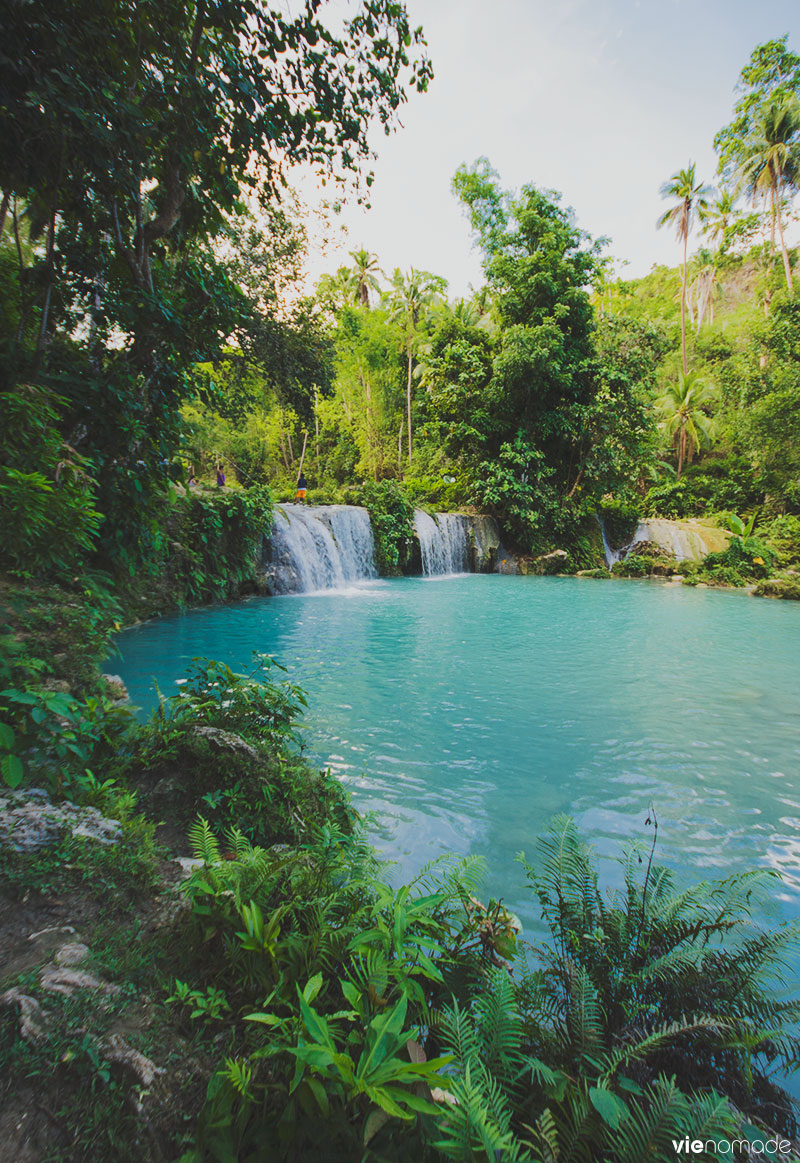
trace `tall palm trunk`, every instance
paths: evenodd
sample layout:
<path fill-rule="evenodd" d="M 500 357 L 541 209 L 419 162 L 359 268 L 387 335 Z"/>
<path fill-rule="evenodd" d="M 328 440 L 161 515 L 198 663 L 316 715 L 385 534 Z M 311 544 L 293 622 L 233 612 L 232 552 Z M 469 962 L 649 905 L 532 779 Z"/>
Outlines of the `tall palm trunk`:
<path fill-rule="evenodd" d="M 411 464 L 413 448 L 412 437 L 412 355 L 410 343 L 407 349 L 408 370 L 407 373 L 407 416 L 408 438 L 408 460 Z"/>
<path fill-rule="evenodd" d="M 687 366 L 686 343 L 686 302 L 687 280 L 687 261 L 688 239 L 688 229 L 684 234 L 684 249 L 682 279 L 681 314 L 682 365 L 684 375 L 686 375 L 688 370 Z"/>
<path fill-rule="evenodd" d="M 678 454 L 677 480 L 681 479 L 683 465 L 686 454 L 686 445 L 687 441 L 686 432 L 686 425 L 683 421 L 680 428 Z"/>
<path fill-rule="evenodd" d="M 791 267 L 785 241 L 780 208 L 780 192 L 776 182 L 776 187 L 773 193 L 773 205 L 774 213 L 777 223 L 784 268 L 785 277 L 790 298 L 793 298 L 793 283 Z"/>

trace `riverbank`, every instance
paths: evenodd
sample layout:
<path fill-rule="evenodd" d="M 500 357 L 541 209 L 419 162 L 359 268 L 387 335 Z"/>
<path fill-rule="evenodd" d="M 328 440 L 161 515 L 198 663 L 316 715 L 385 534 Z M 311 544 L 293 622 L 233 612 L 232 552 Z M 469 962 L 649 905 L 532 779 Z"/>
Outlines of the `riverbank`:
<path fill-rule="evenodd" d="M 515 923 L 494 901 L 478 906 L 473 872 L 465 865 L 457 888 L 449 873 L 432 894 L 446 894 L 430 915 L 428 905 L 411 908 L 407 943 L 383 940 L 411 901 L 431 898 L 431 883 L 421 881 L 407 899 L 383 882 L 339 784 L 299 757 L 290 737 L 301 706 L 299 690 L 282 687 L 274 670 L 247 690 L 246 707 L 263 698 L 256 723 L 222 704 L 240 680 L 223 670 L 196 676 L 191 700 L 198 713 L 185 718 L 185 699 L 144 728 L 133 723 L 96 666 L 126 615 L 116 597 L 89 578 L 60 587 L 5 583 L 4 694 L 15 689 L 33 700 L 13 704 L 13 730 L 32 743 L 16 796 L 0 792 L 0 815 L 12 824 L 3 837 L 0 873 L 0 1058 L 0 1129 L 15 1156 L 37 1160 L 98 1158 L 207 1159 L 224 1149 L 241 1158 L 252 1136 L 278 1135 L 304 1121 L 303 1150 L 319 1151 L 335 1139 L 345 1159 L 364 1149 L 365 1125 L 378 1106 L 313 1067 L 283 1125 L 279 1117 L 296 1063 L 297 1037 L 313 1038 L 296 1000 L 298 987 L 310 1009 L 332 1021 L 337 1052 L 350 1053 L 332 1016 L 351 1004 L 362 1048 L 374 1037 L 374 1022 L 404 1002 L 406 1034 L 426 1025 L 426 1007 L 456 995 L 466 1005 L 481 995 L 458 992 L 466 969 L 497 992 L 495 959 L 507 960 L 517 947 Z M 367 1158 L 391 1148 L 404 1159 L 439 1158 L 433 1147 L 442 1111 L 434 1098 L 427 1112 L 403 1104 L 415 1086 L 441 1091 L 447 1078 L 408 1074 L 411 1061 L 397 1043 L 401 1070 L 389 1098 L 412 1119 L 393 1114 L 373 1132 Z M 342 990 L 378 952 L 390 969 L 362 985 L 369 1002 L 357 1003 Z M 279 1062 L 277 1090 L 259 1062 Z M 31 834 L 33 846 L 19 851 L 9 840 Z M 435 1036 L 424 1049 L 433 1058 L 445 1044 Z M 335 1119 L 320 1104 L 316 1080 Z M 209 830 L 195 827 L 198 814 L 209 821 Z M 419 948 L 431 962 L 419 970 Z"/>
<path fill-rule="evenodd" d="M 581 996 L 598 997 L 616 981 L 630 981 L 628 930 L 645 932 L 644 948 L 676 949 L 669 989 L 621 994 L 597 1030 L 599 1059 L 587 1065 L 579 1040 L 557 1040 L 578 1000 L 558 989 L 538 1007 L 530 967 L 520 960 L 519 921 L 498 899 L 481 901 L 475 860 L 452 861 L 403 877 L 405 887 L 387 885 L 339 783 L 300 757 L 292 738 L 305 696 L 272 666 L 250 678 L 214 662 L 200 666 L 152 720 L 126 734 L 89 779 L 49 787 L 50 805 L 28 790 L 3 806 L 22 849 L 3 843 L 0 993 L 0 1128 L 15 1156 L 36 1160 L 246 1159 L 256 1150 L 274 1157 L 414 1161 L 467 1157 L 442 1148 L 469 1110 L 467 1129 L 524 1156 L 529 1128 L 544 1118 L 568 1119 L 582 1109 L 587 1150 L 620 1150 L 619 1122 L 648 1127 L 657 1107 L 675 1129 L 703 1116 L 719 1136 L 733 1138 L 748 1119 L 792 1136 L 792 1109 L 773 1083 L 760 1082 L 757 1103 L 737 1082 L 743 1046 L 721 1051 L 713 1031 L 728 1045 L 732 1019 L 766 1038 L 772 1001 L 749 992 L 745 1019 L 726 988 L 739 963 L 717 962 L 719 893 L 730 895 L 725 929 L 769 891 L 770 874 L 726 877 L 726 886 L 695 891 L 686 924 L 670 928 L 671 890 L 654 864 L 660 894 L 647 893 L 650 863 L 629 862 L 631 912 L 607 903 L 603 928 L 622 937 L 599 959 L 589 937 L 600 923 L 573 889 L 598 877 L 587 850 L 568 819 L 539 824 L 536 891 L 550 904 L 554 934 L 528 956 L 554 959 L 555 981 L 564 981 L 558 933 L 567 924 L 587 973 Z M 539 1073 L 519 1099 L 505 1064 L 491 1051 L 496 1028 L 506 1029 Z M 791 925 L 770 936 L 749 926 L 742 958 L 793 951 L 798 935 Z M 458 586 L 503 586 L 520 595 L 577 585 L 568 579 L 460 578 Z M 605 1045 L 636 1047 L 619 1078 L 604 1067 Z M 429 591 L 440 603 L 447 584 L 410 579 L 376 588 Z M 585 1098 L 590 1088 L 609 1095 L 620 1118 L 610 1121 Z M 510 1107 L 505 1131 L 493 1122 L 491 1095 L 501 1093 Z M 729 1097 L 710 1112 L 691 1091 L 710 1087 Z M 296 598 L 248 605 L 277 611 L 322 600 Z M 65 824 L 52 816 L 72 803 L 80 816 Z M 702 959 L 703 1001 L 693 993 L 697 960 Z M 666 1081 L 679 1067 L 686 1082 L 683 1092 Z M 464 1043 L 464 1022 L 473 1023 L 474 1051 Z M 558 1080 L 558 1091 L 538 1080 L 544 1069 Z M 746 1050 L 758 1071 L 758 1039 Z M 671 1085 L 667 1114 L 658 1103 Z M 424 683 L 430 710 L 436 693 Z"/>

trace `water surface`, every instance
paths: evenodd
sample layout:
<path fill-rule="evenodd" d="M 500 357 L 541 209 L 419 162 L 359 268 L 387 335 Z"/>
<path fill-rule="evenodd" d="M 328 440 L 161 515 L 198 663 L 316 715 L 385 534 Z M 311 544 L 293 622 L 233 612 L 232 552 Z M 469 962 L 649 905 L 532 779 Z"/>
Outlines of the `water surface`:
<path fill-rule="evenodd" d="M 246 669 L 253 649 L 273 654 L 309 693 L 308 748 L 313 758 L 343 779 L 360 810 L 374 814 L 373 840 L 395 865 L 390 876 L 398 883 L 442 851 L 483 854 L 487 863 L 486 892 L 503 896 L 531 928 L 536 911 L 515 853 L 532 853 L 535 838 L 552 814 L 570 812 L 604 858 L 617 855 L 621 842 L 652 835 L 643 825 L 652 804 L 659 815 L 661 855 L 687 879 L 725 875 L 757 866 L 778 869 L 784 877 L 760 909 L 759 919 L 773 921 L 797 915 L 800 892 L 800 606 L 655 582 L 473 576 L 368 582 L 344 591 L 247 601 L 153 621 L 125 632 L 118 639 L 121 657 L 111 661 L 140 707 L 154 705 L 153 679 L 169 694 L 192 658 L 201 654 Z M 604 860 L 604 871 L 613 880 L 618 869 Z"/>

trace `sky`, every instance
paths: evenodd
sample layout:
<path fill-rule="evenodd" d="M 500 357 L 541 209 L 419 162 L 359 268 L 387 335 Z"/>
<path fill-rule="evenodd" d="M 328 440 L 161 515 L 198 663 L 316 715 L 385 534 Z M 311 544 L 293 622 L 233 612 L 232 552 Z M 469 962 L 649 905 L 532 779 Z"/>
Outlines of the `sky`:
<path fill-rule="evenodd" d="M 423 25 L 436 76 L 425 94 L 412 93 L 401 113 L 402 127 L 390 138 L 377 131 L 372 138 L 378 155 L 369 211 L 351 202 L 334 221 L 336 241 L 322 251 L 314 237 L 308 270 L 312 277 L 348 261 L 348 251 L 362 246 L 378 255 L 383 271 L 415 266 L 447 277 L 453 298 L 482 283 L 480 260 L 462 211 L 449 186 L 458 165 L 487 156 L 506 189 L 517 190 L 524 182 L 559 191 L 583 230 L 611 238 L 610 250 L 623 277 L 641 277 L 656 263 L 678 264 L 678 245 L 673 234 L 654 225 L 666 206 L 659 194 L 661 184 L 690 161 L 696 162 L 698 177 L 713 184 L 715 173 L 714 134 L 731 119 L 738 75 L 755 45 L 789 33 L 789 46 L 800 52 L 800 4 L 793 0 L 421 0 L 405 0 L 413 25 Z"/>

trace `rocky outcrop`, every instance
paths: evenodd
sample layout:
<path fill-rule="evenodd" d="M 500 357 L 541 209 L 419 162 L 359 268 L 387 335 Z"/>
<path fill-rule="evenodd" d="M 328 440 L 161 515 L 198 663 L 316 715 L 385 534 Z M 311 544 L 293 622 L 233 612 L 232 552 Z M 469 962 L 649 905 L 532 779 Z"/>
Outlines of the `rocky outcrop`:
<path fill-rule="evenodd" d="M 24 791 L 10 791 L 0 796 L 0 843 L 17 852 L 28 852 L 53 845 L 66 834 L 108 845 L 118 842 L 122 833 L 121 822 L 103 816 L 97 808 L 76 805 L 66 801 L 56 804 L 51 803 L 48 793 L 42 789 L 31 788 Z"/>
<path fill-rule="evenodd" d="M 800 601 L 800 578 L 796 577 L 766 579 L 758 583 L 753 591 L 755 596 Z"/>
<path fill-rule="evenodd" d="M 470 524 L 473 562 L 473 570 L 477 573 L 491 573 L 498 572 L 501 550 L 501 541 L 499 528 L 495 519 L 485 515 L 473 515 L 468 518 Z"/>
<path fill-rule="evenodd" d="M 649 518 L 639 524 L 634 535 L 632 545 L 626 549 L 625 554 L 637 553 L 637 543 L 647 542 L 659 547 L 679 561 L 687 560 L 700 561 L 709 553 L 723 552 L 727 549 L 731 535 L 728 531 L 695 519 L 685 520 L 671 520 L 660 518 Z"/>

